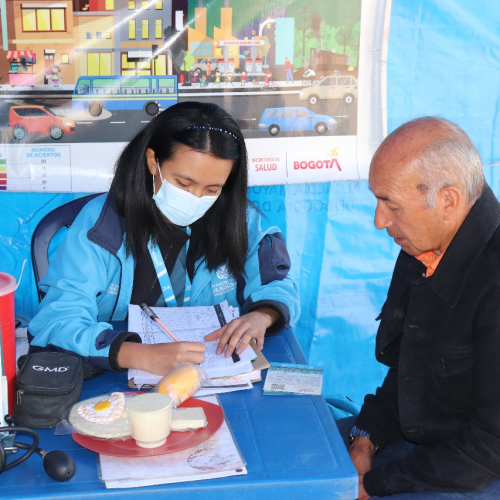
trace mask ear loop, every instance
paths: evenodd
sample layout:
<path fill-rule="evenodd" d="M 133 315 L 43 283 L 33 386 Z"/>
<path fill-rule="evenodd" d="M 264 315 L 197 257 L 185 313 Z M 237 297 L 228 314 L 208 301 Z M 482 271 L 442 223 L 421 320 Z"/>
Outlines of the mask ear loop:
<path fill-rule="evenodd" d="M 158 172 L 158 173 L 160 177 L 160 181 L 161 180 L 163 184 L 164 180 L 161 174 L 161 170 L 159 160 L 157 160 Z"/>
<path fill-rule="evenodd" d="M 160 178 L 163 184 L 163 180 L 161 175 L 161 171 L 159 161 L 157 158 L 157 162 L 158 172 L 160 176 Z M 156 195 L 155 186 L 155 174 L 152 174 L 153 180 L 153 194 Z"/>

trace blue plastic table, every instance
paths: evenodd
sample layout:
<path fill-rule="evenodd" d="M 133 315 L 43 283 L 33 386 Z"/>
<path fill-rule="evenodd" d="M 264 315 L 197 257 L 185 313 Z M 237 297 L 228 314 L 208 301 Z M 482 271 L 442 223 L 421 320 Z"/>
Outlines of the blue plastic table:
<path fill-rule="evenodd" d="M 248 475 L 139 488 L 106 490 L 103 483 L 98 479 L 96 454 L 77 445 L 70 436 L 55 436 L 53 428 L 40 430 L 40 446 L 47 451 L 62 449 L 71 454 L 77 465 L 76 475 L 67 483 L 57 483 L 44 473 L 41 457 L 33 455 L 25 462 L 0 476 L 0 498 L 43 498 L 86 499 L 99 497 L 112 498 L 153 498 L 219 500 L 229 498 L 238 500 L 247 499 L 340 499 L 345 500 L 357 498 L 357 476 L 335 424 L 322 397 L 300 396 L 263 396 L 263 382 L 259 382 L 254 389 L 219 395 L 222 405 L 247 465 Z M 307 363 L 293 332 L 284 330 L 279 335 L 266 338 L 264 354 L 269 361 L 296 363 Z M 85 382 L 81 400 L 103 393 L 128 390 L 126 373 L 107 373 Z"/>

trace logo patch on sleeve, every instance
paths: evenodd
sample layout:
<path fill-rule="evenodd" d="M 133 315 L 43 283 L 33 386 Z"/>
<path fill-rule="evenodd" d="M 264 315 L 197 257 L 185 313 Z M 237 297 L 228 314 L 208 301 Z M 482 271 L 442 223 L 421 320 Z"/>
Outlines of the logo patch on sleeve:
<path fill-rule="evenodd" d="M 118 294 L 119 286 L 120 285 L 112 283 L 108 286 L 107 293 L 112 295 L 116 295 Z"/>

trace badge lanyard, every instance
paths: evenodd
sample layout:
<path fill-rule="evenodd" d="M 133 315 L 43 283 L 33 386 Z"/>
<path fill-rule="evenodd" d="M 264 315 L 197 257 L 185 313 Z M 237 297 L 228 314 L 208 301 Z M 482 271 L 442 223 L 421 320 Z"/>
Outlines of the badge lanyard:
<path fill-rule="evenodd" d="M 173 288 L 161 253 L 157 245 L 153 245 L 150 239 L 148 244 L 148 248 L 154 265 L 165 302 L 170 307 L 178 307 Z M 191 284 L 186 268 L 185 279 L 185 283 L 183 305 L 185 306 L 189 305 L 191 294 Z M 189 239 L 186 244 L 186 260 L 189 247 Z M 190 231 L 187 227 L 187 234 L 190 235 Z"/>

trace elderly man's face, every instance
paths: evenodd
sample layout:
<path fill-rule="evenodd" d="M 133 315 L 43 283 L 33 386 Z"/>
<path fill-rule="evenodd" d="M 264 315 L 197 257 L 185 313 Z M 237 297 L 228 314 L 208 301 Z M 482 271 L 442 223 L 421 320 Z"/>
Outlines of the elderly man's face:
<path fill-rule="evenodd" d="M 412 169 L 402 169 L 399 165 L 391 164 L 390 159 L 382 155 L 371 164 L 369 179 L 369 187 L 377 199 L 377 206 L 375 214 L 375 225 L 379 230 L 386 229 L 388 233 L 403 250 L 410 255 L 415 256 L 427 251 L 434 251 L 437 257 L 441 252 L 443 233 L 443 221 L 440 203 L 433 209 L 429 209 L 426 204 L 424 196 L 417 188 L 418 180 L 416 172 Z"/>

